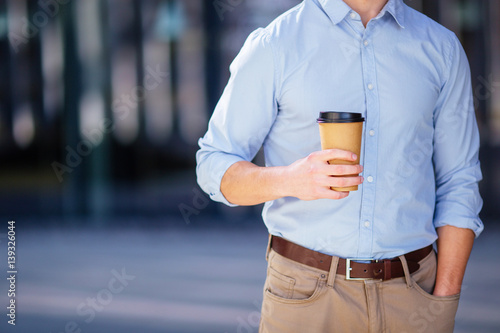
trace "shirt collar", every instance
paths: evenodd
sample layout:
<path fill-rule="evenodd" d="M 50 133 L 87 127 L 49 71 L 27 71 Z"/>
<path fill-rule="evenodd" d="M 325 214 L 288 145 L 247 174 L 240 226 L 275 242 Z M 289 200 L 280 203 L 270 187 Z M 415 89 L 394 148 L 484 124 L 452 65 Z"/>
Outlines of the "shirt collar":
<path fill-rule="evenodd" d="M 351 10 L 351 9 L 344 1 L 340 0 L 318 0 L 319 3 L 335 25 L 341 22 L 345 17 Z M 403 5 L 402 0 L 389 0 L 380 13 L 379 17 L 383 16 L 385 12 L 389 12 L 401 28 L 404 28 L 404 9 Z"/>
<path fill-rule="evenodd" d="M 344 1 L 340 0 L 318 0 L 323 9 L 330 18 L 335 25 L 341 22 L 345 17 L 351 10 L 351 9 Z"/>
<path fill-rule="evenodd" d="M 405 28 L 404 25 L 404 5 L 402 1 L 403 0 L 389 0 L 385 7 L 383 8 L 381 13 L 384 14 L 385 11 L 390 13 L 401 28 Z"/>

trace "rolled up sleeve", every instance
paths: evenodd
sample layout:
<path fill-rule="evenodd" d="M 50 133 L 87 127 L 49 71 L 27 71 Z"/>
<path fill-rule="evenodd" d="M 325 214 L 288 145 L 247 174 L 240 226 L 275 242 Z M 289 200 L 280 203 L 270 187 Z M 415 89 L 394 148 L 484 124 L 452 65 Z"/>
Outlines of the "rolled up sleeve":
<path fill-rule="evenodd" d="M 447 225 L 463 228 L 471 229 L 477 237 L 482 231 L 484 227 L 478 215 L 482 207 L 482 200 L 479 193 L 478 184 L 482 177 L 478 155 L 480 140 L 474 109 L 469 65 L 464 51 L 457 38 L 453 36 L 450 47 L 447 76 L 440 93 L 434 114 L 435 133 L 434 138 L 434 153 L 433 157 L 436 179 L 436 202 L 434 218 L 434 224 L 436 228 Z"/>
<path fill-rule="evenodd" d="M 226 200 L 220 189 L 221 180 L 229 167 L 239 161 L 251 161 L 260 149 L 276 117 L 277 112 L 276 91 L 276 69 L 273 49 L 267 31 L 261 28 L 250 34 L 240 52 L 233 62 L 230 67 L 231 76 L 210 120 L 208 130 L 204 137 L 199 140 L 199 149 L 196 155 L 197 163 L 196 169 L 198 184 L 213 200 L 218 201 L 230 206 L 235 206 Z"/>

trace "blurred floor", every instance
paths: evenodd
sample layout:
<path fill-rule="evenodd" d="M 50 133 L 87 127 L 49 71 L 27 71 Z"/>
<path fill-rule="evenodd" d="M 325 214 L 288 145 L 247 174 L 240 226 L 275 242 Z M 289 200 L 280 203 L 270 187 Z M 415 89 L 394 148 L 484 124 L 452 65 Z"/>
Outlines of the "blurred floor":
<path fill-rule="evenodd" d="M 196 228 L 188 226 L 184 228 L 143 228 L 120 230 L 71 230 L 61 231 L 34 229 L 24 231 L 18 223 L 17 230 L 18 290 L 16 328 L 6 324 L 7 285 L 4 279 L 0 284 L 0 298 L 3 310 L 0 332 L 47 333 L 73 332 L 110 333 L 152 333 L 161 332 L 184 333 L 224 333 L 257 332 L 259 312 L 266 267 L 264 256 L 267 234 L 260 221 L 240 227 L 223 227 L 214 223 L 213 227 Z M 491 224 L 476 243 L 466 277 L 457 319 L 456 332 L 500 332 L 500 289 L 498 285 L 500 275 L 499 254 L 500 225 Z M 6 238 L 0 238 L 2 254 L 6 249 Z"/>

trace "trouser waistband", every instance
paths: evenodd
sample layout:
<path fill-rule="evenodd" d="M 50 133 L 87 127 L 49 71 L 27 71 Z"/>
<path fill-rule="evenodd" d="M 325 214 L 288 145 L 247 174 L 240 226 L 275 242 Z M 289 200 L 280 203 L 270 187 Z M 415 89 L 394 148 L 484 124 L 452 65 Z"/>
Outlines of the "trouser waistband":
<path fill-rule="evenodd" d="M 358 279 L 374 279 L 387 280 L 404 276 L 404 269 L 400 259 L 396 258 L 377 260 L 370 260 L 370 262 L 357 262 L 354 260 L 367 260 L 359 259 L 339 258 L 336 272 L 341 275 L 345 275 L 347 280 Z M 294 261 L 316 268 L 326 271 L 329 271 L 333 256 L 311 250 L 277 236 L 271 236 L 269 247 L 279 254 Z M 418 270 L 420 266 L 418 262 L 426 257 L 432 250 L 432 245 L 420 249 L 403 255 L 405 256 L 410 274 Z"/>

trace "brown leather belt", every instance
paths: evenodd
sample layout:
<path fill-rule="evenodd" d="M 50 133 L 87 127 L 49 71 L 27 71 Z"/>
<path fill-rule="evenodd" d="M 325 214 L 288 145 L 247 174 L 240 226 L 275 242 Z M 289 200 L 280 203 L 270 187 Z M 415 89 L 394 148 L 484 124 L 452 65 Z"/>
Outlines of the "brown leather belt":
<path fill-rule="evenodd" d="M 347 259 L 339 258 L 337 269 L 337 274 L 346 275 L 346 279 L 374 279 L 387 280 L 404 276 L 404 272 L 401 260 L 397 257 L 392 259 L 372 260 L 368 263 L 364 263 L 353 261 L 358 259 Z M 271 247 L 274 251 L 283 256 L 294 261 L 325 271 L 329 271 L 332 259 L 332 256 L 308 249 L 277 236 L 272 236 Z M 418 262 L 427 256 L 432 250 L 432 244 L 426 247 L 409 253 L 404 255 L 408 264 L 410 274 L 418 270 L 420 266 Z"/>

